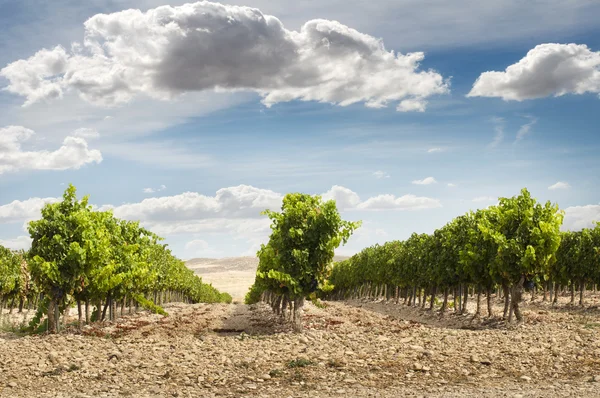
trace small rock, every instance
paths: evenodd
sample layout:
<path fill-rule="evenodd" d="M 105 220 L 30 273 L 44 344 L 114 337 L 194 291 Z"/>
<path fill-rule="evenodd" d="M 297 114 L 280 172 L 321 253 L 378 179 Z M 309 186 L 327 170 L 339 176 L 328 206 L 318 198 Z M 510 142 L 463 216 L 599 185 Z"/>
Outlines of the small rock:
<path fill-rule="evenodd" d="M 59 362 L 58 361 L 58 353 L 55 351 L 51 351 L 48 355 L 48 359 L 53 363 Z"/>
<path fill-rule="evenodd" d="M 474 354 L 470 356 L 470 361 L 474 363 L 479 363 L 480 361 L 480 357 L 475 354 Z"/>
<path fill-rule="evenodd" d="M 8 387 L 12 388 L 16 388 L 17 387 L 17 383 L 15 382 L 9 382 L 8 385 Z"/>
<path fill-rule="evenodd" d="M 425 349 L 421 346 L 417 345 L 410 345 L 409 348 L 414 351 L 421 352 L 425 351 L 423 350 Z"/>
<path fill-rule="evenodd" d="M 592 377 L 592 381 L 595 382 L 600 382 L 600 375 L 596 375 Z"/>
<path fill-rule="evenodd" d="M 303 344 L 309 344 L 309 341 L 307 337 L 303 336 L 302 335 L 299 339 L 299 342 Z"/>
<path fill-rule="evenodd" d="M 578 342 L 582 342 L 582 339 L 579 335 L 575 335 L 574 340 Z"/>
<path fill-rule="evenodd" d="M 420 363 L 417 362 L 413 364 L 413 370 L 418 371 L 422 371 L 423 369 L 423 365 Z"/>
<path fill-rule="evenodd" d="M 531 381 L 531 377 L 524 375 L 520 377 L 520 380 L 528 382 Z"/>

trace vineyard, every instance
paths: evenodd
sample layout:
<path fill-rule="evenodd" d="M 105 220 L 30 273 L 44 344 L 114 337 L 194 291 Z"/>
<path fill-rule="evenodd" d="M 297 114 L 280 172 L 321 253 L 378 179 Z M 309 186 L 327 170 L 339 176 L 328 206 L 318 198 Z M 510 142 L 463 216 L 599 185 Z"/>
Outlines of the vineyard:
<path fill-rule="evenodd" d="M 219 292 L 196 276 L 162 244 L 160 238 L 135 223 L 116 219 L 110 212 L 94 211 L 85 198 L 78 200 L 71 186 L 60 203 L 46 205 L 39 220 L 28 223 L 33 245 L 28 252 L 0 251 L 0 289 L 4 318 L 12 319 L 35 309 L 36 315 L 25 330 L 0 330 L 0 397 L 191 396 L 331 397 L 414 396 L 416 392 L 435 397 L 598 396 L 600 352 L 598 303 L 600 227 L 574 232 L 560 232 L 563 214 L 556 205 L 539 203 L 525 190 L 513 198 L 500 198 L 497 205 L 460 216 L 432 234 L 413 234 L 409 239 L 369 247 L 350 258 L 332 264 L 334 250 L 348 240 L 361 223 L 342 220 L 334 202 L 303 194 L 286 194 L 280 212 L 264 211 L 271 220 L 272 237 L 257 253 L 259 262 L 255 280 L 246 297 L 247 304 L 231 303 L 231 296 Z M 59 331 L 66 322 L 68 329 L 33 338 L 29 334 L 36 331 Z M 524 291 L 531 292 L 531 301 L 522 298 Z M 488 319 L 481 304 L 485 296 Z M 76 306 L 78 318 L 68 315 Z M 503 322 L 515 318 L 521 322 Z"/>
<path fill-rule="evenodd" d="M 54 332 L 59 331 L 61 315 L 73 306 L 77 305 L 79 325 L 107 319 L 113 320 L 126 311 L 132 313 L 141 307 L 157 313 L 166 314 L 160 305 L 172 301 L 193 303 L 231 302 L 231 297 L 226 293 L 221 293 L 195 275 L 160 242 L 161 238 L 141 227 L 139 223 L 121 220 L 114 217 L 110 211 L 95 211 L 88 203 L 87 197 L 77 201 L 75 188 L 71 186 L 65 191 L 62 202 L 47 205 L 43 208 L 40 220 L 30 222 L 28 227 L 32 240 L 32 248 L 27 252 L 16 252 L 0 247 L 0 308 L 8 308 L 9 312 L 35 309 L 37 313 L 28 326 L 29 331 L 44 330 Z"/>
<path fill-rule="evenodd" d="M 497 205 L 458 217 L 432 234 L 414 234 L 405 241 L 395 241 L 367 248 L 349 259 L 328 267 L 335 248 L 345 241 L 359 224 L 341 221 L 333 202 L 321 203 L 320 198 L 287 196 L 281 213 L 268 213 L 274 222 L 272 238 L 258 253 L 260 261 L 256 281 L 246 299 L 249 304 L 261 300 L 268 302 L 276 313 L 291 318 L 298 325 L 298 308 L 302 307 L 304 297 L 342 300 L 368 297 L 400 300 L 409 305 L 417 305 L 434 310 L 438 294 L 442 296 L 440 312 L 445 314 L 452 292 L 454 311 L 465 313 L 470 293 L 476 292 L 477 302 L 475 317 L 481 316 L 481 297 L 486 294 L 488 316 L 493 317 L 492 296 L 498 293 L 504 297 L 503 319 L 523 321 L 520 305 L 524 289 L 534 293 L 542 289 L 544 300 L 557 301 L 559 292 L 570 289 L 573 304 L 577 288 L 580 292 L 579 304 L 583 305 L 585 288 L 595 289 L 600 280 L 600 227 L 574 232 L 560 232 L 563 215 L 557 206 L 550 203 L 540 204 L 524 188 L 519 195 L 511 198 L 500 198 Z"/>

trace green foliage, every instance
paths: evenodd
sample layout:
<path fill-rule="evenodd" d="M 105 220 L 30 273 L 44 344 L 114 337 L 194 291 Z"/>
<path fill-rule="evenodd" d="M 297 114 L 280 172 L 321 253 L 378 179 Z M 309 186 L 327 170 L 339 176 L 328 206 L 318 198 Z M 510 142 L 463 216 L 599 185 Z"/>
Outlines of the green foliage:
<path fill-rule="evenodd" d="M 111 212 L 94 211 L 88 203 L 88 197 L 77 200 L 75 188 L 71 184 L 64 193 L 62 201 L 44 206 L 41 219 L 30 222 L 28 227 L 32 240 L 32 247 L 28 254 L 14 253 L 0 246 L 0 299 L 18 297 L 22 300 L 36 301 L 41 292 L 43 298 L 30 325 L 30 331 L 38 327 L 47 311 L 50 319 L 55 320 L 66 309 L 73 306 L 75 300 L 86 301 L 96 304 L 109 301 L 113 302 L 133 297 L 143 307 L 160 314 L 167 314 L 159 305 L 148 300 L 143 296 L 166 292 L 177 292 L 179 296 L 191 302 L 232 302 L 230 294 L 220 292 L 212 286 L 205 283 L 172 254 L 166 245 L 159 243 L 162 239 L 135 222 L 116 219 Z M 96 309 L 92 316 L 96 321 L 103 315 Z M 25 265 L 24 256 L 29 260 Z"/>
<path fill-rule="evenodd" d="M 533 282 L 550 279 L 563 282 L 579 277 L 587 281 L 598 280 L 600 244 L 600 227 L 575 233 L 560 233 L 563 215 L 557 206 L 548 202 L 542 205 L 532 198 L 527 190 L 523 189 L 519 195 L 511 198 L 500 198 L 498 205 L 457 217 L 430 235 L 413 233 L 406 241 L 394 241 L 366 248 L 349 259 L 335 264 L 331 272 L 330 281 L 335 287 L 331 295 L 353 293 L 370 294 L 373 286 L 383 286 L 405 288 L 453 289 L 460 286 L 474 286 L 480 289 L 491 289 L 500 283 L 509 286 L 523 285 L 524 280 Z"/>
<path fill-rule="evenodd" d="M 295 193 L 286 195 L 283 200 L 282 212 L 268 211 L 263 212 L 272 220 L 270 241 L 258 251 L 259 263 L 255 282 L 246 296 L 246 303 L 253 303 L 259 301 L 263 292 L 268 291 L 291 298 L 308 297 L 313 293 L 326 290 L 332 290 L 332 286 L 326 281 L 335 249 L 341 244 L 346 242 L 354 230 L 360 226 L 360 222 L 342 221 L 333 199 L 324 203 L 319 196 Z"/>

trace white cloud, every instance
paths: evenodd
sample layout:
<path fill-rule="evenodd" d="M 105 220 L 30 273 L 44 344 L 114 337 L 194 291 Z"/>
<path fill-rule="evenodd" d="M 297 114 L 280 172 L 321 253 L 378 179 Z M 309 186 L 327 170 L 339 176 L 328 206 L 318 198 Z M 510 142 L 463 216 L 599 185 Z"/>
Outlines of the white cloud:
<path fill-rule="evenodd" d="M 407 99 L 401 101 L 398 105 L 396 109 L 400 112 L 414 112 L 412 111 L 421 112 L 425 112 L 426 108 L 428 102 L 424 100 L 418 99 Z"/>
<path fill-rule="evenodd" d="M 439 153 L 444 151 L 446 150 L 440 147 L 435 147 L 427 150 L 428 153 Z"/>
<path fill-rule="evenodd" d="M 209 243 L 204 240 L 200 239 L 195 239 L 190 241 L 185 244 L 185 248 L 187 252 L 196 257 L 210 257 L 217 256 L 221 254 L 221 252 L 210 247 Z"/>
<path fill-rule="evenodd" d="M 90 128 L 79 128 L 73 132 L 73 136 L 78 137 L 80 137 L 86 139 L 95 139 L 100 137 L 99 133 L 96 129 Z"/>
<path fill-rule="evenodd" d="M 31 247 L 31 243 L 32 239 L 28 236 L 18 236 L 17 238 L 4 240 L 0 239 L 0 246 L 13 250 L 27 250 Z"/>
<path fill-rule="evenodd" d="M 374 171 L 373 175 L 375 178 L 380 179 L 390 178 L 390 175 L 386 172 L 378 170 L 380 171 Z"/>
<path fill-rule="evenodd" d="M 360 198 L 358 194 L 351 190 L 342 186 L 334 185 L 331 189 L 322 195 L 322 200 L 335 200 L 337 206 L 339 210 L 356 208 L 360 203 Z"/>
<path fill-rule="evenodd" d="M 494 128 L 495 132 L 495 134 L 493 140 L 489 145 L 490 148 L 494 148 L 498 146 L 504 139 L 504 118 L 495 117 L 491 119 L 495 126 Z"/>
<path fill-rule="evenodd" d="M 60 198 L 39 198 L 35 197 L 22 201 L 16 200 L 7 204 L 0 206 L 0 224 L 12 223 L 17 222 L 22 222 L 40 218 L 41 214 L 41 210 L 46 203 L 54 203 L 60 200 Z"/>
<path fill-rule="evenodd" d="M 294 100 L 327 102 L 344 106 L 361 102 L 370 107 L 384 107 L 396 101 L 398 111 L 424 111 L 427 97 L 448 92 L 448 83 L 435 71 L 417 69 L 425 54 L 419 52 L 404 54 L 386 50 L 381 40 L 359 32 L 337 22 L 321 19 L 307 21 L 299 31 L 288 31 L 276 17 L 262 14 L 259 9 L 206 2 L 199 2 L 175 7 L 163 6 L 144 12 L 132 9 L 110 14 L 98 14 L 85 21 L 85 39 L 82 44 L 76 42 L 69 51 L 60 46 L 41 50 L 29 58 L 16 61 L 6 66 L 0 72 L 9 82 L 7 91 L 26 97 L 25 105 L 58 98 L 71 90 L 77 92 L 84 100 L 101 105 L 113 105 L 131 101 L 136 96 L 143 95 L 161 99 L 171 99 L 185 92 L 209 90 L 228 91 L 247 90 L 260 93 L 266 106 Z"/>
<path fill-rule="evenodd" d="M 60 148 L 52 152 L 44 150 L 36 151 L 24 151 L 22 148 L 22 143 L 30 139 L 35 133 L 31 130 L 21 126 L 9 126 L 4 128 L 0 128 L 0 174 L 8 172 L 23 170 L 56 170 L 77 169 L 88 163 L 100 163 L 102 159 L 101 153 L 97 150 L 90 150 L 85 139 L 77 137 L 69 136 L 64 139 L 63 144 Z"/>
<path fill-rule="evenodd" d="M 123 218 L 147 221 L 171 221 L 184 220 L 189 221 L 202 219 L 219 218 L 260 218 L 260 212 L 268 208 L 276 211 L 281 205 L 282 195 L 275 192 L 246 185 L 219 189 L 214 196 L 207 196 L 194 192 L 188 192 L 173 196 L 147 198 L 140 202 L 121 205 L 113 208 L 115 216 Z"/>
<path fill-rule="evenodd" d="M 497 198 L 490 196 L 480 196 L 472 199 L 473 202 L 492 202 L 497 201 Z"/>
<path fill-rule="evenodd" d="M 399 197 L 389 194 L 385 194 L 372 197 L 363 202 L 358 205 L 358 209 L 365 210 L 374 210 L 378 211 L 383 210 L 411 210 L 428 209 L 441 207 L 441 204 L 439 200 L 426 197 L 420 197 L 410 194 Z"/>
<path fill-rule="evenodd" d="M 549 190 L 568 189 L 570 188 L 570 184 L 566 182 L 560 182 L 560 181 L 548 187 Z"/>
<path fill-rule="evenodd" d="M 586 45 L 570 44 L 546 43 L 537 46 L 528 52 L 526 56 L 515 64 L 508 66 L 504 72 L 493 71 L 482 73 L 475 82 L 468 96 L 499 97 L 505 100 L 514 100 L 518 101 L 553 96 L 560 96 L 569 94 L 600 93 L 600 52 L 593 52 Z"/>
<path fill-rule="evenodd" d="M 421 180 L 416 180 L 412 181 L 412 184 L 419 185 L 429 185 L 437 183 L 437 182 L 434 177 L 427 177 Z"/>
<path fill-rule="evenodd" d="M 281 206 L 283 195 L 273 191 L 244 185 L 219 189 L 213 197 L 193 192 L 188 192 L 178 195 L 143 199 L 141 202 L 124 204 L 119 206 L 107 205 L 96 207 L 102 210 L 112 210 L 116 217 L 132 220 L 139 220 L 143 226 L 162 236 L 191 235 L 195 238 L 185 246 L 186 250 L 198 249 L 205 250 L 205 254 L 213 249 L 202 243 L 207 235 L 224 235 L 233 240 L 240 240 L 252 248 L 252 255 L 258 246 L 266 241 L 270 233 L 270 219 L 260 214 L 264 209 L 279 210 Z M 334 199 L 340 211 L 368 211 L 401 210 L 409 211 L 442 207 L 440 200 L 412 195 L 397 197 L 393 195 L 378 195 L 362 201 L 357 193 L 345 187 L 335 185 L 321 196 L 325 200 Z M 23 201 L 15 201 L 0 207 L 0 224 L 30 220 L 39 218 L 41 209 L 45 203 L 57 202 L 59 198 L 33 198 Z M 373 232 L 380 237 L 385 236 L 385 231 L 380 229 Z M 193 255 L 201 255 L 196 251 Z"/>
<path fill-rule="evenodd" d="M 562 227 L 563 230 L 580 230 L 584 228 L 591 228 L 595 227 L 595 222 L 600 222 L 600 205 L 588 205 L 584 206 L 576 206 L 565 208 L 565 215 Z"/>
<path fill-rule="evenodd" d="M 525 138 L 530 132 L 533 125 L 537 124 L 537 119 L 533 117 L 529 116 L 527 117 L 530 121 L 527 123 L 522 125 L 519 129 L 517 133 L 515 142 L 518 142 Z"/>
<path fill-rule="evenodd" d="M 143 189 L 143 193 L 147 193 L 148 194 L 153 193 L 160 192 L 166 189 L 166 186 L 164 185 L 160 185 L 160 187 L 156 188 L 145 188 Z"/>
<path fill-rule="evenodd" d="M 458 186 L 454 183 L 447 183 L 447 186 L 451 188 L 454 188 Z"/>

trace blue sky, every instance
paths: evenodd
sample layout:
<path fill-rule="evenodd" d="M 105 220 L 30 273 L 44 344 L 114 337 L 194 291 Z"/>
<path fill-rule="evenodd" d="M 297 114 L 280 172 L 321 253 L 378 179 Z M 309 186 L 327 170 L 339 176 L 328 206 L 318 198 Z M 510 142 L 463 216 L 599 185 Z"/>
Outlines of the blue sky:
<path fill-rule="evenodd" d="M 117 216 L 139 220 L 163 236 L 181 258 L 251 255 L 268 236 L 268 221 L 258 214 L 264 207 L 277 208 L 284 193 L 301 191 L 338 199 L 344 218 L 363 221 L 363 227 L 339 253 L 350 254 L 374 243 L 407 238 L 411 232 L 430 232 L 467 210 L 492 205 L 498 196 L 512 196 L 525 186 L 539 199 L 555 201 L 566 211 L 565 228 L 578 229 L 600 219 L 599 100 L 600 86 L 600 4 L 588 1 L 490 2 L 430 0 L 425 8 L 420 1 L 324 1 L 320 2 L 238 1 L 221 6 L 209 3 L 162 8 L 159 1 L 0 2 L 0 200 L 0 244 L 16 248 L 29 246 L 24 222 L 37 217 L 41 205 L 60 196 L 66 184 L 72 183 L 98 207 L 113 208 Z M 409 52 L 424 52 L 419 63 L 410 59 Z M 235 8 L 232 4 L 259 9 Z"/>

